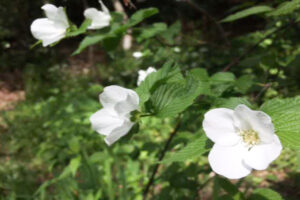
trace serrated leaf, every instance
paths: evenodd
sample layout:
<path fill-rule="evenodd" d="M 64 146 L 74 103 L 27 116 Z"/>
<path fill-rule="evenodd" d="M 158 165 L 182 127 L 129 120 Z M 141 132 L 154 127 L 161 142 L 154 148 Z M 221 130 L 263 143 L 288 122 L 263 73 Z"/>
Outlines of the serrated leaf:
<path fill-rule="evenodd" d="M 273 190 L 268 188 L 258 188 L 260 189 L 255 189 L 252 193 L 250 197 L 247 199 L 252 200 L 283 200 L 283 199 L 280 194 Z"/>
<path fill-rule="evenodd" d="M 200 94 L 204 94 L 208 95 L 211 94 L 210 83 L 209 77 L 207 71 L 205 69 L 201 68 L 195 68 L 197 69 L 193 69 L 188 72 L 188 76 L 189 76 L 193 77 L 197 82 L 198 80 L 198 85 L 202 87 L 198 88 L 201 90 Z"/>
<path fill-rule="evenodd" d="M 157 8 L 146 8 L 148 9 L 143 9 L 139 10 L 133 14 L 130 18 L 127 23 L 127 26 L 131 27 L 136 25 L 141 22 L 145 19 L 150 17 L 158 13 L 159 12 Z"/>
<path fill-rule="evenodd" d="M 268 6 L 256 6 L 249 8 L 238 12 L 228 16 L 220 22 L 230 22 L 247 17 L 253 15 L 269 12 L 273 10 L 274 9 Z"/>
<path fill-rule="evenodd" d="M 299 9 L 300 0 L 294 0 L 292 1 L 284 2 L 279 5 L 276 9 L 269 13 L 268 14 L 267 16 L 279 16 L 288 14 L 292 14 L 296 9 Z"/>
<path fill-rule="evenodd" d="M 300 97 L 294 97 L 296 98 L 275 99 L 268 101 L 261 106 L 261 110 L 271 116 L 273 124 L 274 124 L 276 133 L 279 137 L 284 146 L 299 149 L 300 147 Z"/>
<path fill-rule="evenodd" d="M 150 99 L 150 104 L 154 111 L 155 116 L 160 117 L 172 117 L 179 113 L 183 111 L 193 103 L 195 98 L 198 97 L 201 92 L 200 88 L 197 81 L 191 77 L 187 77 L 186 81 L 175 82 L 173 83 L 164 84 L 158 87 L 152 95 Z"/>
<path fill-rule="evenodd" d="M 183 162 L 187 160 L 192 159 L 205 153 L 211 148 L 212 144 L 210 140 L 206 137 L 204 133 L 201 133 L 201 135 L 199 138 L 195 139 L 191 142 L 188 144 L 182 149 L 177 152 L 173 153 L 165 158 L 162 162 L 163 163 L 179 162 Z"/>
<path fill-rule="evenodd" d="M 150 97 L 151 95 L 158 86 L 165 83 L 170 82 L 171 82 L 183 79 L 182 75 L 178 66 L 172 61 L 169 61 L 165 63 L 163 67 L 156 72 L 152 73 L 148 76 L 146 78 L 140 85 L 136 90 L 139 96 L 140 100 L 140 105 L 144 104 Z"/>

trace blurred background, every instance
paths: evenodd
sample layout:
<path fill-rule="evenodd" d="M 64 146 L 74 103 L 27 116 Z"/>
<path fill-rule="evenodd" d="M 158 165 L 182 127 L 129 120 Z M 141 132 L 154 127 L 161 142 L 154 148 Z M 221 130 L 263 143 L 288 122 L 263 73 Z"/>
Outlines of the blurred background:
<path fill-rule="evenodd" d="M 132 0 L 103 1 L 110 11 L 121 11 L 130 17 L 137 9 L 155 7 L 159 9 L 159 13 L 131 30 L 131 48 L 124 49 L 122 42 L 112 50 L 99 45 L 91 46 L 79 55 L 69 56 L 75 51 L 83 37 L 78 37 L 64 40 L 53 47 L 44 48 L 40 46 L 29 49 L 36 41 L 30 33 L 30 26 L 34 19 L 45 16 L 40 7 L 46 3 L 52 3 L 58 6 L 64 6 L 71 21 L 79 26 L 83 22 L 83 10 L 88 7 L 99 7 L 98 0 L 0 0 L 0 7 L 0 199 L 138 199 L 142 199 L 142 191 L 164 142 L 173 128 L 173 119 L 143 119 L 139 133 L 132 138 L 122 140 L 111 148 L 106 147 L 102 137 L 91 129 L 88 117 L 100 108 L 98 96 L 104 86 L 115 84 L 135 89 L 138 69 L 145 69 L 152 65 L 158 68 L 170 58 L 178 62 L 182 69 L 205 68 L 210 75 L 220 71 L 231 71 L 237 78 L 219 90 L 219 96 L 223 98 L 233 96 L 244 97 L 259 105 L 266 100 L 276 97 L 288 97 L 300 94 L 300 41 L 299 37 L 300 27 L 295 21 L 300 15 L 297 9 L 289 13 L 272 17 L 263 16 L 259 14 L 228 23 L 219 23 L 227 16 L 239 10 L 261 4 L 275 7 L 284 2 L 283 0 L 201 0 Z M 213 199 L 213 184 L 211 171 L 205 156 L 197 158 L 192 162 L 174 163 L 161 166 L 156 185 L 151 192 L 153 199 Z M 279 159 L 266 171 L 256 171 L 242 182 L 235 182 L 245 194 L 256 188 L 272 188 L 278 192 L 286 199 L 300 199 L 300 151 L 285 149 Z M 185 130 L 171 143 L 172 149 L 178 149 L 186 144 L 199 129 L 188 123 L 191 119 L 195 123 L 201 125 L 202 119 L 193 117 L 202 113 L 211 106 L 210 101 L 201 102 L 201 109 L 191 107 L 190 114 L 185 117 Z M 268 37 L 264 37 L 278 27 L 286 27 Z M 138 51 L 143 53 L 142 58 L 134 58 L 133 53 Z"/>

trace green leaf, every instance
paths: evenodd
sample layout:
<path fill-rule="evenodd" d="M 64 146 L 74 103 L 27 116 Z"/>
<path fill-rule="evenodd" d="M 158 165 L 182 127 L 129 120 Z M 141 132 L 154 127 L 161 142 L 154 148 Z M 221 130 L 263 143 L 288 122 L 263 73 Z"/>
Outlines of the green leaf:
<path fill-rule="evenodd" d="M 160 34 L 160 36 L 164 38 L 168 43 L 173 44 L 175 43 L 174 38 L 180 33 L 181 29 L 181 25 L 180 21 L 176 21 L 176 22 L 172 24 L 172 25 L 168 27 L 168 29 Z"/>
<path fill-rule="evenodd" d="M 192 104 L 195 98 L 198 97 L 201 91 L 197 82 L 191 77 L 187 77 L 186 81 L 182 80 L 182 81 L 172 83 L 164 84 L 158 87 L 152 95 L 150 99 L 150 104 L 156 117 L 171 117 L 183 111 Z"/>
<path fill-rule="evenodd" d="M 115 47 L 116 47 L 116 43 L 118 44 L 122 36 L 126 32 L 127 28 L 126 26 L 121 26 L 118 24 L 112 24 L 108 32 L 103 32 L 106 30 L 105 29 L 101 32 L 96 35 L 88 36 L 85 37 L 81 42 L 78 48 L 72 55 L 76 55 L 82 52 L 83 50 L 92 45 L 94 45 L 102 41 L 105 41 L 105 47 L 109 49 Z M 112 41 L 112 40 L 116 40 L 117 41 Z"/>
<path fill-rule="evenodd" d="M 253 85 L 253 76 L 249 75 L 244 75 L 240 77 L 235 81 L 236 91 L 237 91 L 243 94 L 245 94 Z"/>
<path fill-rule="evenodd" d="M 87 29 L 91 23 L 91 20 L 90 19 L 86 19 L 81 25 L 79 29 L 77 29 L 74 31 L 67 33 L 66 37 L 67 36 L 68 37 L 74 37 L 79 35 L 85 33 Z"/>
<path fill-rule="evenodd" d="M 284 2 L 279 5 L 276 9 L 269 13 L 268 14 L 267 16 L 279 16 L 288 14 L 292 14 L 296 9 L 299 9 L 300 0 L 294 0 L 292 1 Z"/>
<path fill-rule="evenodd" d="M 243 18 L 253 15 L 259 14 L 272 11 L 273 8 L 272 8 L 268 6 L 255 6 L 250 8 L 249 8 L 238 12 L 234 14 L 230 15 L 221 21 L 222 22 L 230 22 Z"/>
<path fill-rule="evenodd" d="M 105 37 L 105 35 L 95 35 L 93 36 L 86 36 L 81 42 L 78 48 L 72 55 L 76 55 L 80 53 L 86 48 L 90 46 L 98 43 L 104 39 Z"/>
<path fill-rule="evenodd" d="M 160 85 L 164 83 L 176 81 L 182 79 L 182 75 L 178 66 L 172 61 L 167 61 L 161 69 L 154 73 L 152 73 L 148 76 L 146 78 L 140 85 L 136 90 L 140 98 L 140 105 L 144 104 L 150 97 L 154 90 Z"/>
<path fill-rule="evenodd" d="M 200 90 L 199 93 L 200 94 L 208 95 L 211 94 L 210 83 L 209 77 L 207 71 L 205 69 L 201 68 L 195 68 L 197 69 L 193 69 L 188 72 L 188 76 L 190 76 L 194 78 L 198 83 L 199 87 L 198 89 Z"/>
<path fill-rule="evenodd" d="M 234 86 L 235 77 L 233 73 L 227 72 L 220 72 L 213 75 L 210 80 L 211 88 L 212 92 L 211 93 L 212 96 L 218 96 L 222 95 L 225 91 Z"/>
<path fill-rule="evenodd" d="M 252 107 L 250 102 L 245 98 L 237 97 L 232 97 L 230 98 L 218 98 L 214 104 L 215 107 L 222 108 L 226 108 L 233 109 L 237 107 L 238 105 L 243 104 L 249 107 Z"/>
<path fill-rule="evenodd" d="M 141 22 L 145 19 L 150 17 L 158 13 L 159 12 L 157 8 L 146 8 L 148 9 L 143 9 L 139 10 L 133 14 L 130 18 L 127 23 L 127 26 L 131 27 L 136 25 Z"/>
<path fill-rule="evenodd" d="M 167 30 L 167 25 L 164 23 L 155 23 L 149 27 L 145 28 L 143 28 L 139 36 L 137 37 L 137 41 L 140 42 L 146 39 L 148 39 L 157 35 L 161 33 L 166 30 Z"/>
<path fill-rule="evenodd" d="M 203 132 L 202 132 L 199 138 L 195 139 L 183 148 L 177 152 L 171 154 L 165 158 L 162 162 L 162 163 L 181 162 L 192 159 L 205 153 L 210 149 L 212 145 L 211 141 L 207 138 Z"/>
<path fill-rule="evenodd" d="M 276 133 L 279 137 L 284 146 L 299 149 L 300 147 L 300 97 L 281 99 L 274 99 L 266 102 L 261 106 L 261 110 L 271 116 L 272 120 L 274 124 Z"/>
<path fill-rule="evenodd" d="M 244 199 L 243 195 L 235 185 L 233 184 L 228 180 L 223 178 L 218 177 L 216 178 L 217 180 L 219 185 L 231 196 L 233 200 L 239 200 Z"/>
<path fill-rule="evenodd" d="M 281 200 L 283 199 L 280 194 L 273 190 L 268 188 L 258 188 L 260 189 L 255 189 L 252 193 L 250 197 L 247 199 L 252 200 Z"/>

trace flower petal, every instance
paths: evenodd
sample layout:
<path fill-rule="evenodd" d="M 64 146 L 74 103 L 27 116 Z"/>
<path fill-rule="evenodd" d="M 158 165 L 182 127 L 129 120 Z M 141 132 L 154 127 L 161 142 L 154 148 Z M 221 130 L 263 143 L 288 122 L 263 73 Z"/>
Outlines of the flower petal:
<path fill-rule="evenodd" d="M 150 66 L 147 70 L 139 70 L 138 73 L 139 74 L 137 83 L 138 87 L 141 83 L 142 82 L 146 79 L 146 77 L 152 73 L 157 71 L 155 68 Z"/>
<path fill-rule="evenodd" d="M 273 142 L 268 144 L 260 144 L 253 147 L 251 149 L 247 154 L 244 160 L 247 165 L 257 170 L 263 170 L 267 168 L 271 162 L 275 160 L 280 154 L 282 149 L 282 146 L 280 141 L 277 135 L 274 135 Z"/>
<path fill-rule="evenodd" d="M 210 152 L 208 157 L 210 165 L 213 171 L 217 173 L 230 179 L 238 179 L 246 176 L 251 172 L 251 168 L 247 166 L 243 163 L 243 159 L 245 154 L 247 150 L 244 146 L 240 144 L 233 146 L 223 146 L 216 144 L 215 144 Z"/>
<path fill-rule="evenodd" d="M 134 124 L 135 123 L 133 123 L 128 120 L 124 120 L 123 124 L 119 127 L 115 129 L 114 129 L 112 133 L 106 136 L 105 140 L 106 144 L 110 146 L 111 145 L 121 138 L 122 137 L 128 133 Z"/>
<path fill-rule="evenodd" d="M 104 27 L 109 26 L 110 20 L 111 20 L 111 16 L 108 14 L 104 12 L 98 10 L 94 8 L 89 8 L 84 11 L 84 16 L 88 19 L 92 20 L 91 25 L 87 28 L 90 29 L 100 29 Z"/>
<path fill-rule="evenodd" d="M 104 108 L 112 109 L 116 111 L 119 114 L 127 114 L 130 112 L 138 109 L 139 102 L 139 98 L 136 92 L 132 90 L 128 89 L 118 86 L 112 85 L 114 86 L 109 86 L 104 88 L 104 92 L 99 96 L 101 104 L 102 104 Z"/>
<path fill-rule="evenodd" d="M 51 4 L 45 4 L 42 8 L 44 11 L 48 19 L 53 21 L 56 25 L 62 27 L 60 28 L 67 29 L 69 26 L 68 19 L 65 12 L 63 7 L 57 7 Z"/>
<path fill-rule="evenodd" d="M 31 30 L 32 34 L 36 39 L 41 40 L 42 40 L 43 44 L 44 47 L 56 42 L 63 38 L 65 35 L 65 29 L 63 29 L 55 24 L 54 22 L 46 18 L 42 18 L 40 19 L 36 19 L 31 25 Z"/>
<path fill-rule="evenodd" d="M 249 108 L 246 106 L 241 104 L 236 107 L 234 111 L 234 117 L 235 125 L 239 119 L 240 123 L 240 128 L 244 130 L 248 130 L 251 129 L 257 131 L 259 135 L 260 140 L 265 143 L 269 143 L 273 141 L 274 131 L 274 126 L 273 126 L 271 117 L 266 114 L 266 113 L 259 111 L 254 111 Z"/>
<path fill-rule="evenodd" d="M 106 109 L 105 108 L 100 110 L 95 113 L 90 117 L 90 121 L 92 125 L 92 128 L 98 132 L 99 134 L 106 135 L 106 136 L 112 133 L 113 133 L 114 130 L 117 129 L 123 125 L 124 121 L 124 119 L 115 114 L 112 110 Z"/>
<path fill-rule="evenodd" d="M 208 138 L 209 138 L 214 142 L 221 145 L 233 145 L 237 143 L 240 139 L 240 138 L 236 132 L 235 133 L 235 128 L 233 124 L 233 110 L 224 108 L 217 108 L 219 109 L 214 109 L 209 111 L 205 114 L 203 124 L 203 128 Z"/>

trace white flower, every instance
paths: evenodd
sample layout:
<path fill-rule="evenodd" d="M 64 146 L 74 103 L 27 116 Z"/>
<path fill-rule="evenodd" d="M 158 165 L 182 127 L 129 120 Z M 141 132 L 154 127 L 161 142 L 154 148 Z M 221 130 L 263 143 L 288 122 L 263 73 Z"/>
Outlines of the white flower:
<path fill-rule="evenodd" d="M 84 11 L 84 16 L 92 21 L 90 27 L 89 25 L 88 29 L 100 29 L 104 27 L 109 26 L 109 25 L 111 18 L 109 11 L 106 6 L 105 6 L 101 0 L 99 2 L 103 11 L 100 11 L 95 8 L 89 8 Z"/>
<path fill-rule="evenodd" d="M 135 91 L 118 86 L 111 86 L 105 87 L 103 93 L 99 94 L 100 103 L 102 104 L 103 108 L 98 111 L 91 116 L 90 119 L 93 129 L 97 131 L 98 133 L 106 136 L 105 141 L 109 146 L 118 140 L 118 139 L 127 134 L 134 124 L 130 119 L 130 112 L 138 109 L 139 103 L 139 97 Z"/>
<path fill-rule="evenodd" d="M 65 37 L 66 33 L 66 31 L 69 26 L 68 20 L 63 7 L 57 7 L 51 4 L 47 4 L 42 7 L 45 13 L 47 18 L 40 18 L 35 20 L 31 25 L 31 31 L 33 36 L 37 39 L 42 41 L 44 47 L 56 42 L 60 40 Z"/>
<path fill-rule="evenodd" d="M 266 169 L 270 163 L 276 159 L 281 154 L 282 146 L 278 137 L 274 132 L 274 127 L 271 118 L 266 113 L 259 111 L 254 111 L 243 105 L 238 105 L 234 110 L 223 108 L 214 109 L 207 112 L 205 115 L 203 123 L 203 128 L 207 136 L 215 143 L 208 157 L 211 168 L 212 167 L 213 171 L 230 179 L 238 179 L 247 176 L 253 169 L 260 170 Z"/>
<path fill-rule="evenodd" d="M 143 53 L 141 52 L 134 52 L 133 55 L 133 57 L 138 58 L 142 57 L 143 55 Z"/>
<path fill-rule="evenodd" d="M 137 85 L 140 85 L 142 81 L 143 82 L 146 78 L 146 77 L 152 73 L 157 71 L 155 68 L 150 66 L 147 70 L 139 70 L 138 73 L 139 74 L 138 78 Z"/>

